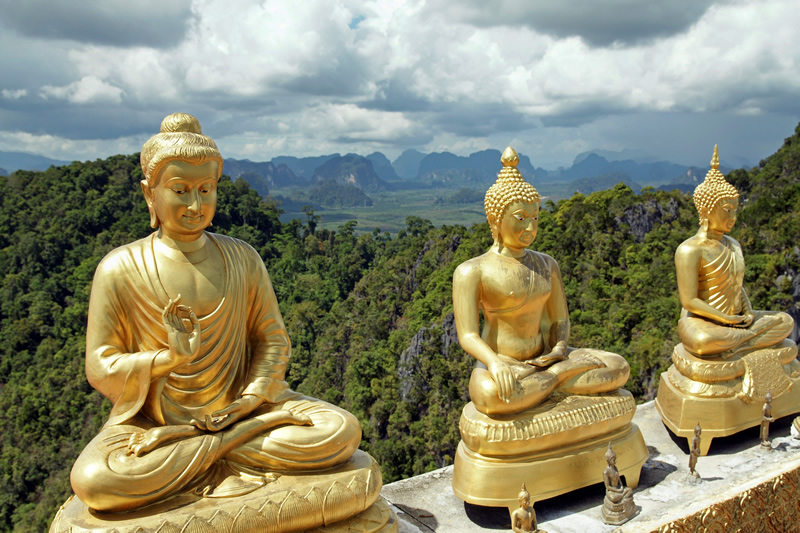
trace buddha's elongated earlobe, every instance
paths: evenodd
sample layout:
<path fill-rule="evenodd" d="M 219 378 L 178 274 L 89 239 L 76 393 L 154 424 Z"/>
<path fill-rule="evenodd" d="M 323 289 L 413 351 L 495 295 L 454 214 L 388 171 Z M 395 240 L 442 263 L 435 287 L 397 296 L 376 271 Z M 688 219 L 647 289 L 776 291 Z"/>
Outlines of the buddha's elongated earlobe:
<path fill-rule="evenodd" d="M 153 208 L 149 208 L 150 220 L 150 227 L 154 229 L 158 228 L 160 224 L 157 216 L 154 209 Z"/>
<path fill-rule="evenodd" d="M 159 228 L 160 222 L 156 213 L 152 196 L 152 191 L 149 184 L 146 180 L 141 180 L 140 184 L 143 192 L 148 209 L 150 217 L 150 227 L 154 229 Z"/>

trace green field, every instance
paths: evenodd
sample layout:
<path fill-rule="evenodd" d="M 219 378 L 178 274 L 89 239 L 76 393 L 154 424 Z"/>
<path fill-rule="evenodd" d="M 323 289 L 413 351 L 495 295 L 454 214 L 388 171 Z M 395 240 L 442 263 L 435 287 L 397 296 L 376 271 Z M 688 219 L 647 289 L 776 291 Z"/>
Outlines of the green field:
<path fill-rule="evenodd" d="M 423 189 L 397 191 L 387 191 L 369 194 L 375 204 L 370 207 L 360 207 L 337 209 L 315 208 L 315 214 L 321 216 L 319 227 L 334 230 L 351 220 L 359 222 L 356 228 L 357 233 L 373 232 L 375 228 L 394 234 L 406 227 L 406 217 L 415 216 L 431 221 L 436 226 L 457 224 L 469 227 L 473 224 L 485 222 L 486 218 L 482 202 L 466 204 L 436 205 L 437 198 L 449 198 L 456 190 L 449 188 Z M 540 192 L 544 197 L 556 200 L 565 197 L 566 184 L 539 184 Z M 306 220 L 306 214 L 299 210 L 285 209 L 281 219 L 285 223 L 292 219 Z M 271 193 L 302 201 L 302 193 L 298 194 L 297 190 L 277 189 Z"/>
<path fill-rule="evenodd" d="M 315 209 L 315 214 L 321 216 L 319 227 L 334 230 L 351 220 L 358 220 L 356 231 L 360 233 L 371 232 L 378 228 L 383 231 L 395 234 L 406 227 L 406 217 L 415 216 L 429 220 L 436 226 L 456 224 L 466 226 L 486 221 L 482 203 L 449 205 L 435 205 L 436 199 L 442 197 L 446 198 L 453 194 L 453 189 L 419 189 L 421 190 L 383 192 L 369 194 L 375 204 L 370 207 L 362 207 L 339 209 Z M 296 218 L 305 221 L 306 215 L 301 211 L 286 211 L 281 217 L 282 222 Z M 276 191 L 277 194 L 288 195 L 289 191 Z"/>

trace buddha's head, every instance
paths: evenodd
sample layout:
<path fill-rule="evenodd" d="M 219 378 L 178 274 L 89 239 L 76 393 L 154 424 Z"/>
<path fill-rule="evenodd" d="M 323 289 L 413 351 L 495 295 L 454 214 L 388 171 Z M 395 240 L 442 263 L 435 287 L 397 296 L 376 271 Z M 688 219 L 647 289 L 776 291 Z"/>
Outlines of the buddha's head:
<path fill-rule="evenodd" d="M 698 422 L 694 430 L 694 435 L 698 437 L 700 437 L 702 430 L 700 425 L 699 422 Z"/>
<path fill-rule="evenodd" d="M 142 148 L 140 159 L 145 179 L 141 183 L 150 214 L 150 221 L 153 228 L 161 226 L 163 231 L 178 240 L 189 240 L 210 225 L 216 208 L 216 186 L 222 171 L 222 158 L 213 140 L 202 134 L 200 123 L 194 116 L 182 113 L 176 113 L 166 117 L 162 122 L 160 132 L 149 139 Z"/>
<path fill-rule="evenodd" d="M 501 157 L 503 167 L 499 173 L 496 181 L 486 193 L 484 204 L 487 217 L 495 243 L 501 246 L 530 245 L 535 238 L 538 227 L 538 221 L 540 198 L 536 189 L 529 183 L 525 181 L 517 168 L 519 157 L 513 148 L 507 147 Z"/>
<path fill-rule="evenodd" d="M 767 392 L 767 394 L 765 396 L 765 402 L 770 405 L 773 400 L 773 397 L 771 393 L 772 392 Z"/>
<path fill-rule="evenodd" d="M 525 482 L 524 484 L 523 482 L 521 491 L 518 495 L 518 499 L 521 507 L 525 508 L 529 506 L 530 502 L 530 495 L 526 488 Z"/>
<path fill-rule="evenodd" d="M 616 453 L 612 450 L 611 442 L 609 442 L 607 451 L 605 455 L 606 460 L 608 465 L 612 466 L 616 466 L 617 457 Z"/>
<path fill-rule="evenodd" d="M 724 176 L 719 170 L 718 148 L 715 144 L 714 151 L 709 170 L 703 182 L 696 187 L 693 196 L 694 202 L 698 212 L 700 225 L 705 229 L 711 229 L 725 233 L 730 231 L 735 223 L 738 206 L 739 193 L 735 187 L 725 180 Z"/>

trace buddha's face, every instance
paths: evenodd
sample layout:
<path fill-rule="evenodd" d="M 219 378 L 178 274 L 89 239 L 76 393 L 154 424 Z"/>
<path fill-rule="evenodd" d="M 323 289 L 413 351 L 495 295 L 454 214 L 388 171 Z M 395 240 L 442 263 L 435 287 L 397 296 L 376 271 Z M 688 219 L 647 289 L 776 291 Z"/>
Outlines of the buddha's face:
<path fill-rule="evenodd" d="M 166 164 L 157 179 L 156 184 L 153 188 L 143 180 L 142 185 L 148 206 L 157 215 L 163 234 L 175 240 L 186 242 L 196 240 L 211 223 L 216 209 L 217 196 L 218 164 L 215 160 L 199 165 L 195 165 L 188 162 L 177 160 Z"/>
<path fill-rule="evenodd" d="M 525 248 L 531 245 L 535 239 L 538 230 L 539 202 L 530 202 L 518 201 L 509 205 L 499 225 L 498 239 L 503 246 L 514 249 Z"/>
<path fill-rule="evenodd" d="M 737 218 L 738 202 L 738 198 L 723 198 L 718 201 L 712 210 L 708 213 L 708 226 L 709 230 L 727 233 L 731 231 L 735 223 Z"/>

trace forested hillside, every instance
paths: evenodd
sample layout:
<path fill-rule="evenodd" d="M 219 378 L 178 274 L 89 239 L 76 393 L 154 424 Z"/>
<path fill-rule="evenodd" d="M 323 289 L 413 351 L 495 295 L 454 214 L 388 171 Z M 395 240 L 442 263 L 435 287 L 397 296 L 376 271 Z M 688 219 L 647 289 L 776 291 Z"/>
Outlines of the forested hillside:
<path fill-rule="evenodd" d="M 264 202 L 243 180 L 222 179 L 213 230 L 243 239 L 256 247 L 268 266 L 294 346 L 288 378 L 294 389 L 338 404 L 356 414 L 365 430 L 362 446 L 380 462 L 387 482 L 451 463 L 458 437 L 457 422 L 461 407 L 468 401 L 467 385 L 473 362 L 458 346 L 452 317 L 451 276 L 457 264 L 486 250 L 491 240 L 488 225 L 433 227 L 429 221 L 410 216 L 406 229 L 395 236 L 379 232 L 357 235 L 353 221 L 334 231 L 319 229 L 319 216 L 307 209 L 305 219 L 281 224 L 278 207 Z M 91 279 L 98 261 L 112 248 L 149 234 L 147 211 L 139 187 L 138 154 L 0 177 L 0 275 L 2 295 L 0 314 L 0 531 L 43 531 L 69 492 L 69 470 L 78 453 L 104 422 L 111 405 L 86 384 L 83 365 L 84 334 Z M 689 195 L 646 188 L 639 194 L 621 184 L 612 189 L 545 204 L 541 217 L 539 235 L 533 247 L 553 255 L 560 263 L 571 313 L 571 345 L 596 347 L 623 354 L 631 362 L 632 376 L 628 386 L 640 399 L 653 398 L 659 375 L 669 364 L 679 310 L 672 256 L 677 245 L 695 231 L 698 222 Z M 797 320 L 800 297 L 800 253 L 795 242 L 800 232 L 800 127 L 778 152 L 752 171 L 736 171 L 728 178 L 740 189 L 744 206 L 733 234 L 744 245 L 748 269 L 746 280 L 755 307 L 789 311 Z"/>

